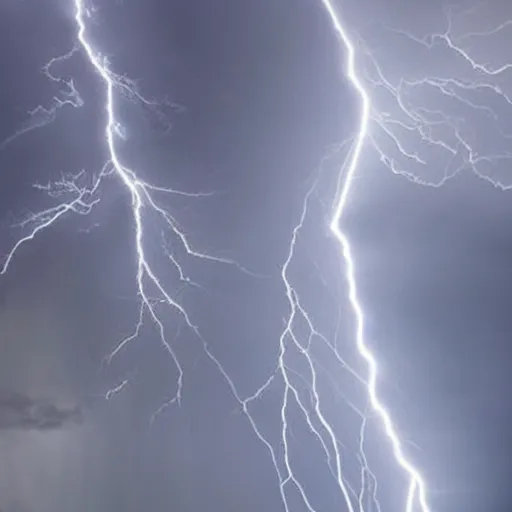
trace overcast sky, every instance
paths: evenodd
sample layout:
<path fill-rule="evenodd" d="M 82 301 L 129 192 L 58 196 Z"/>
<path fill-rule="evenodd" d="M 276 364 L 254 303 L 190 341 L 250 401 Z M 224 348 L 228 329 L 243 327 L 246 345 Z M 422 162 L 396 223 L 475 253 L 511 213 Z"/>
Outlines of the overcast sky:
<path fill-rule="evenodd" d="M 372 476 L 361 482 L 360 428 L 365 416 L 364 453 L 378 484 L 377 496 L 383 512 L 405 510 L 406 482 L 365 392 L 366 366 L 356 351 L 354 314 L 350 307 L 341 249 L 329 229 L 341 169 L 359 125 L 360 100 L 345 72 L 346 53 L 320 0 L 100 0 L 88 4 L 87 37 L 107 60 L 116 82 L 117 149 L 123 162 L 144 182 L 203 196 L 154 195 L 192 247 L 213 259 L 188 256 L 181 240 L 147 202 L 142 214 L 143 246 L 152 269 L 198 331 L 146 280 L 148 296 L 169 348 L 146 307 L 140 332 L 109 359 L 120 342 L 135 331 L 140 312 L 134 215 L 129 191 L 116 174 L 102 178 L 92 211 L 69 212 L 18 249 L 0 279 L 0 508 L 1 512 L 226 511 L 284 511 L 278 475 L 286 475 L 282 409 L 287 375 L 303 409 L 289 393 L 285 421 L 290 465 L 313 511 L 349 510 L 336 477 L 335 451 L 341 455 L 344 483 L 356 511 L 361 487 L 365 512 L 375 512 Z M 512 72 L 505 67 L 512 29 L 511 7 L 499 0 L 449 9 L 440 2 L 355 0 L 334 4 L 354 43 L 360 76 L 373 102 L 369 133 L 352 185 L 343 222 L 352 244 L 359 294 L 366 320 L 366 339 L 379 361 L 379 395 L 390 411 L 406 454 L 425 478 L 432 512 L 512 510 L 510 491 L 512 412 L 509 369 L 512 290 L 510 219 L 512 215 L 509 138 L 512 128 Z M 73 1 L 8 1 L 0 6 L 0 59 L 4 66 L 0 91 L 0 256 L 4 262 L 17 241 L 50 218 L 32 215 L 77 197 L 75 186 L 91 186 L 110 157 L 104 136 L 105 85 L 78 44 Z M 306 313 L 296 315 L 279 368 L 280 338 L 291 315 L 286 284 L 293 286 L 292 302 Z M 290 481 L 284 490 L 290 512 L 308 511 L 304 497 Z M 256 434 L 230 386 L 241 400 L 253 395 L 274 374 L 274 379 L 249 406 Z M 336 437 L 336 448 L 314 409 L 315 389 L 327 422 Z M 181 403 L 162 408 L 181 391 Z M 489 68 L 474 69 L 470 57 Z M 180 262 L 183 279 L 169 255 Z M 267 447 L 277 457 L 277 472 Z"/>

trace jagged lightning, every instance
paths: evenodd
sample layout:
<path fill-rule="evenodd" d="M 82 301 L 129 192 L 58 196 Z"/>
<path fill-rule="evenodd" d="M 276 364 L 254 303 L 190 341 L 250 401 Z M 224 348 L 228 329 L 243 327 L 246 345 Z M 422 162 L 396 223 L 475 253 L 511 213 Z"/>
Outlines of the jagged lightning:
<path fill-rule="evenodd" d="M 423 512 L 429 512 L 426 494 L 426 487 L 422 477 L 419 472 L 407 458 L 404 454 L 401 441 L 388 411 L 379 398 L 376 390 L 378 368 L 377 361 L 365 341 L 364 332 L 364 312 L 358 296 L 355 273 L 355 267 L 350 243 L 347 236 L 340 226 L 340 222 L 346 205 L 353 177 L 358 165 L 367 134 L 370 115 L 370 99 L 356 71 L 355 49 L 332 4 L 329 0 L 322 1 L 330 17 L 334 29 L 341 39 L 347 52 L 347 76 L 356 90 L 361 100 L 360 126 L 352 148 L 350 158 L 330 226 L 332 232 L 340 242 L 346 266 L 346 273 L 349 297 L 356 319 L 356 341 L 359 352 L 368 365 L 369 372 L 368 379 L 368 392 L 371 405 L 382 421 L 386 433 L 392 445 L 395 456 L 399 464 L 409 474 L 409 485 L 406 510 L 411 512 L 415 503 L 416 493 Z"/>
<path fill-rule="evenodd" d="M 84 0 L 74 0 L 77 46 L 63 56 L 53 58 L 44 68 L 45 75 L 53 81 L 65 85 L 70 92 L 66 92 L 67 101 L 55 97 L 51 107 L 38 107 L 32 112 L 46 112 L 44 122 L 33 121 L 3 142 L 3 147 L 28 131 L 52 122 L 59 109 L 68 104 L 78 108 L 84 104 L 72 80 L 64 80 L 50 73 L 52 66 L 73 56 L 77 49 L 81 49 L 104 86 L 105 96 L 105 142 L 109 158 L 99 173 L 92 178 L 92 185 L 87 183 L 85 170 L 73 175 L 63 175 L 61 180 L 47 185 L 34 185 L 54 198 L 64 198 L 59 204 L 46 210 L 31 214 L 18 225 L 23 228 L 30 227 L 29 232 L 15 243 L 3 262 L 0 274 L 6 273 L 15 255 L 22 246 L 70 212 L 86 215 L 99 203 L 98 192 L 104 179 L 109 176 L 115 176 L 130 194 L 135 231 L 134 235 L 137 267 L 136 277 L 138 293 L 141 301 L 139 320 L 133 334 L 122 340 L 105 360 L 109 362 L 127 343 L 138 335 L 143 323 L 144 313 L 148 313 L 157 326 L 162 344 L 171 356 L 178 372 L 176 394 L 165 404 L 180 403 L 183 381 L 183 369 L 172 346 L 167 340 L 163 323 L 155 309 L 155 303 L 162 302 L 175 309 L 182 317 L 189 328 L 203 340 L 184 307 L 172 296 L 148 261 L 144 241 L 143 209 L 149 209 L 160 217 L 164 225 L 181 244 L 188 256 L 224 264 L 234 265 L 250 275 L 257 276 L 233 261 L 199 252 L 192 248 L 185 234 L 172 214 L 159 203 L 155 196 L 159 194 L 179 195 L 194 198 L 208 197 L 211 193 L 190 193 L 151 184 L 139 178 L 134 171 L 121 162 L 115 139 L 123 137 L 122 125 L 115 115 L 115 90 L 119 89 L 124 93 L 148 105 L 155 104 L 142 96 L 131 81 L 110 71 L 108 60 L 95 50 L 88 38 L 86 20 L 93 14 L 86 8 Z M 187 283 L 193 283 L 186 275 L 177 258 L 167 251 L 167 256 L 179 275 L 179 279 Z M 150 283 L 161 297 L 157 301 L 148 294 L 147 289 Z M 128 383 L 123 381 L 122 385 L 108 391 L 105 398 L 110 398 Z M 208 356 L 220 367 L 219 363 L 208 349 Z"/>
<path fill-rule="evenodd" d="M 352 39 L 340 20 L 332 0 L 321 0 L 347 53 L 346 74 L 360 98 L 361 106 L 359 129 L 349 159 L 341 174 L 342 180 L 330 227 L 341 246 L 346 268 L 349 297 L 357 322 L 356 339 L 358 350 L 369 367 L 368 390 L 371 405 L 381 420 L 397 461 L 409 477 L 409 483 L 405 511 L 411 512 L 419 506 L 422 512 L 429 511 L 426 484 L 418 470 L 407 458 L 395 426 L 388 411 L 380 400 L 376 390 L 378 363 L 365 341 L 364 310 L 358 297 L 355 264 L 349 239 L 341 227 L 342 218 L 365 142 L 376 151 L 381 161 L 392 171 L 420 185 L 439 187 L 465 169 L 502 190 L 511 189 L 510 180 L 499 175 L 500 164 L 510 164 L 512 153 L 508 148 L 512 136 L 508 122 L 512 100 L 507 74 L 512 68 L 512 64 L 508 62 L 493 65 L 479 62 L 470 52 L 479 39 L 503 33 L 512 23 L 510 19 L 484 30 L 462 31 L 461 35 L 455 35 L 453 6 L 446 8 L 447 30 L 419 38 L 409 31 L 390 27 L 381 22 L 376 22 L 387 32 L 404 38 L 429 52 L 441 50 L 446 58 L 455 60 L 452 66 L 455 70 L 451 75 L 425 73 L 419 78 L 409 78 L 401 71 L 399 80 L 388 78 L 362 36 Z M 478 124 L 491 120 L 488 128 L 495 138 L 489 149 L 478 147 L 478 140 L 469 128 L 474 126 L 468 119 Z M 438 178 L 424 177 L 420 171 L 430 166 L 436 168 L 430 153 L 443 155 L 445 172 Z M 386 91 L 394 101 L 395 112 L 382 104 L 372 105 L 370 94 L 378 89 Z M 441 99 L 450 99 L 454 113 L 429 106 L 425 92 L 433 92 Z M 406 133 L 417 135 L 419 150 L 408 148 Z M 459 17 L 478 14 L 479 5 L 459 12 Z M 361 432 L 361 445 L 360 454 L 364 454 L 363 446 L 365 417 Z M 356 68 L 356 44 L 362 58 Z M 503 115 L 495 108 L 493 104 L 502 104 Z M 364 459 L 361 474 L 369 467 Z M 365 509 L 360 495 L 359 510 Z M 376 129 L 369 133 L 370 121 Z M 416 91 L 424 93 L 423 97 L 414 95 Z M 386 144 L 386 137 L 391 143 L 391 149 Z M 461 114 L 461 106 L 468 111 Z"/>
<path fill-rule="evenodd" d="M 344 496 L 351 512 L 355 512 L 351 502 L 341 468 L 341 458 L 334 431 L 321 413 L 319 396 L 316 388 L 314 367 L 307 351 L 301 347 L 293 331 L 292 325 L 296 315 L 302 314 L 308 321 L 312 336 L 321 336 L 313 327 L 288 281 L 287 268 L 293 256 L 296 238 L 307 211 L 307 201 L 312 189 L 305 199 L 301 221 L 294 230 L 288 258 L 282 269 L 282 276 L 291 310 L 286 329 L 280 338 L 280 346 L 276 372 L 272 375 L 251 395 L 245 398 L 241 397 L 233 381 L 213 353 L 187 311 L 173 296 L 149 262 L 146 254 L 143 216 L 146 208 L 157 215 L 185 251 L 188 256 L 236 266 L 240 270 L 254 277 L 261 277 L 233 261 L 194 251 L 173 215 L 156 201 L 155 194 L 183 195 L 194 198 L 205 197 L 205 193 L 188 193 L 151 184 L 141 179 L 136 172 L 123 163 L 117 148 L 116 140 L 123 137 L 122 125 L 116 115 L 116 89 L 149 105 L 147 100 L 141 96 L 130 81 L 112 72 L 106 58 L 96 51 L 88 36 L 87 21 L 92 14 L 86 7 L 84 0 L 74 0 L 77 44 L 101 81 L 105 96 L 104 113 L 105 117 L 104 134 L 108 160 L 101 171 L 94 177 L 92 186 L 83 184 L 84 171 L 75 176 L 64 176 L 61 181 L 42 187 L 53 198 L 65 197 L 61 203 L 51 209 L 31 215 L 22 227 L 30 225 L 30 231 L 15 244 L 4 261 L 1 272 L 5 273 L 20 248 L 69 212 L 88 214 L 98 202 L 97 193 L 105 177 L 115 177 L 129 193 L 134 224 L 134 235 L 137 271 L 136 275 L 137 289 L 140 300 L 139 317 L 133 333 L 120 341 L 105 359 L 108 364 L 128 343 L 139 335 L 146 315 L 151 319 L 159 332 L 159 339 L 173 360 L 177 371 L 176 392 L 154 414 L 151 421 L 165 408 L 174 404 L 180 405 L 182 398 L 184 371 L 178 357 L 166 336 L 164 323 L 155 306 L 162 302 L 177 311 L 202 343 L 205 352 L 224 378 L 240 408 L 258 438 L 266 448 L 277 476 L 282 503 L 286 512 L 291 512 L 287 490 L 289 484 L 294 484 L 309 512 L 315 512 L 315 508 L 308 498 L 308 494 L 296 475 L 289 457 L 287 408 L 289 395 L 293 395 L 311 429 L 324 447 L 325 454 L 330 459 L 331 449 L 335 452 L 336 469 L 333 473 Z M 281 437 L 284 450 L 283 461 L 284 469 L 280 467 L 278 451 L 262 433 L 250 411 L 251 404 L 261 398 L 275 381 L 277 376 L 281 377 L 284 388 L 281 412 L 282 428 Z M 313 425 L 310 415 L 290 377 L 293 372 L 285 363 L 286 341 L 289 337 L 308 359 L 313 379 L 312 388 L 314 399 L 314 408 L 323 426 L 328 431 L 332 448 L 328 447 L 318 429 Z M 178 260 L 164 241 L 163 252 L 177 272 L 179 281 L 191 285 L 195 284 L 186 274 Z M 130 382 L 125 378 L 121 383 L 106 392 L 104 398 L 109 400 L 124 389 Z M 10 142 L 25 132 L 20 131 L 10 138 Z M 149 286 L 158 294 L 157 298 L 150 295 Z M 70 58 L 72 52 L 61 58 Z"/>
<path fill-rule="evenodd" d="M 349 297 L 356 319 L 356 341 L 359 352 L 368 365 L 368 392 L 373 409 L 377 412 L 383 424 L 386 433 L 393 447 L 393 451 L 399 464 L 409 474 L 409 487 L 406 511 L 412 512 L 415 501 L 415 497 L 417 492 L 422 512 L 429 512 L 427 500 L 425 483 L 421 475 L 404 454 L 401 441 L 388 411 L 379 398 L 377 392 L 377 362 L 366 342 L 364 336 L 364 312 L 357 293 L 356 278 L 356 272 L 349 239 L 340 226 L 353 178 L 357 168 L 368 130 L 368 125 L 370 118 L 370 99 L 356 71 L 355 49 L 333 6 L 329 0 L 323 0 L 335 30 L 343 42 L 347 53 L 347 76 L 356 90 L 361 100 L 360 124 L 358 133 L 352 149 L 349 162 L 331 223 L 331 230 L 340 242 L 345 260 Z"/>
<path fill-rule="evenodd" d="M 58 114 L 59 110 L 67 106 L 77 108 L 82 107 L 84 103 L 72 79 L 65 79 L 54 74 L 51 70 L 54 66 L 71 58 L 77 50 L 77 47 L 73 47 L 70 51 L 63 55 L 51 59 L 43 68 L 43 73 L 49 81 L 60 86 L 59 94 L 55 95 L 49 105 L 46 106 L 40 105 L 28 112 L 28 118 L 22 126 L 11 135 L 5 139 L 0 144 L 0 150 L 4 149 L 16 139 L 31 131 L 44 126 L 53 122 Z"/>

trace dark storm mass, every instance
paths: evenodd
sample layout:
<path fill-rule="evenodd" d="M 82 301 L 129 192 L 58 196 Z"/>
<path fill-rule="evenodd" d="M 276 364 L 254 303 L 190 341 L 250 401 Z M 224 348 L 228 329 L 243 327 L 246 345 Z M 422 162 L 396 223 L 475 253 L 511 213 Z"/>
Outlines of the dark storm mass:
<path fill-rule="evenodd" d="M 357 314 L 350 292 L 351 266 L 331 224 L 347 176 L 350 188 L 339 224 L 349 243 L 358 300 L 364 319 L 364 340 L 378 364 L 378 399 L 387 408 L 406 458 L 425 484 L 429 511 L 506 511 L 512 508 L 509 486 L 512 409 L 505 392 L 509 385 L 510 238 L 505 224 L 511 214 L 508 141 L 512 128 L 512 67 L 504 50 L 511 42 L 512 10 L 503 2 L 444 4 L 400 1 L 325 2 L 321 0 L 249 1 L 47 1 L 34 3 L 6 1 L 0 8 L 0 49 L 5 77 L 0 87 L 0 195 L 0 508 L 2 512 L 152 510 L 386 511 L 425 512 L 412 471 L 401 466 L 368 390 L 371 374 L 357 342 Z M 363 108 L 359 82 L 370 100 L 367 131 L 361 135 Z M 408 491 L 415 508 L 407 508 Z M 351 73 L 350 49 L 356 59 Z"/>
<path fill-rule="evenodd" d="M 5 429 L 32 429 L 39 430 L 63 428 L 67 424 L 77 423 L 80 419 L 80 410 L 76 408 L 68 408 L 44 401 L 38 401 L 26 396 L 15 393 L 4 393 L 0 398 L 0 430 Z"/>

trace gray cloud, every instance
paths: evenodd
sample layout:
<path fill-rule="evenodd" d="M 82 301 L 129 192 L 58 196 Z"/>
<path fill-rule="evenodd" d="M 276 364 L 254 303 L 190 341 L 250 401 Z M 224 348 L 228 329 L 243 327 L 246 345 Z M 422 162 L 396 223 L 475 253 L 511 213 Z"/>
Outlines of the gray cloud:
<path fill-rule="evenodd" d="M 44 400 L 36 400 L 22 394 L 13 392 L 4 392 L 0 391 L 0 430 L 14 429 L 33 430 L 54 430 L 59 429 L 69 424 L 76 424 L 81 422 L 82 416 L 82 411 L 78 406 L 66 407 Z"/>

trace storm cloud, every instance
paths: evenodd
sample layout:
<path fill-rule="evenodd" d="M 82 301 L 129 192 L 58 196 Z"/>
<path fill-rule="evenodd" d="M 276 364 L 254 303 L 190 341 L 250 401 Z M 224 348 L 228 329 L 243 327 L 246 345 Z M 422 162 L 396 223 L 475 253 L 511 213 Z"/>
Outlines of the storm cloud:
<path fill-rule="evenodd" d="M 82 412 L 81 408 L 76 406 L 70 407 L 61 406 L 51 401 L 39 399 L 35 399 L 19 393 L 0 391 L 0 430 L 16 429 L 29 430 L 54 430 L 62 428 L 68 425 L 76 425 L 82 421 Z"/>

